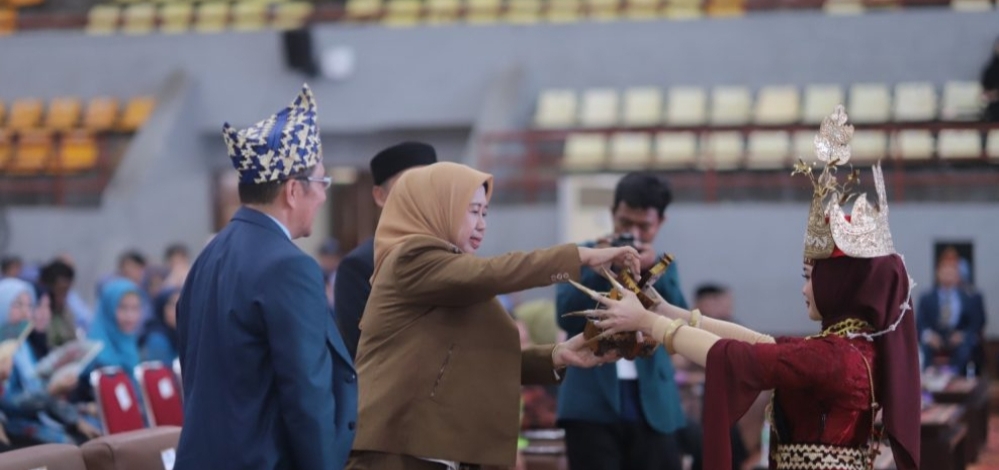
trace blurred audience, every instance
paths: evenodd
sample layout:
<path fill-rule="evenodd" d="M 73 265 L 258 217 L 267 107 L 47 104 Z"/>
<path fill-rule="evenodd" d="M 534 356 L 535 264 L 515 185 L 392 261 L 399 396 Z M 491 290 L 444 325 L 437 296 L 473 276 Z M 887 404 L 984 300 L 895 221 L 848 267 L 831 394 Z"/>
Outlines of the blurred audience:
<path fill-rule="evenodd" d="M 147 321 L 139 340 L 139 344 L 142 360 L 151 361 L 159 361 L 169 366 L 178 357 L 176 323 L 176 307 L 180 294 L 180 288 L 166 288 L 160 292 L 154 301 L 154 307 L 153 318 Z"/>
<path fill-rule="evenodd" d="M 164 258 L 166 274 L 163 285 L 164 288 L 181 288 L 183 285 L 191 266 L 190 252 L 185 245 L 178 243 L 174 243 L 165 250 Z M 150 296 L 155 298 L 157 293 L 149 292 Z"/>
<path fill-rule="evenodd" d="M 21 258 L 16 256 L 4 256 L 0 261 L 0 278 L 21 278 L 23 267 L 23 262 Z"/>
<path fill-rule="evenodd" d="M 74 269 L 64 262 L 56 260 L 43 267 L 40 277 L 41 284 L 50 295 L 51 311 L 51 318 L 47 332 L 49 348 L 56 348 L 77 338 L 76 323 L 67 301 L 70 290 L 74 281 L 75 273 Z"/>
<path fill-rule="evenodd" d="M 983 296 L 971 287 L 961 283 L 959 263 L 945 254 L 938 261 L 935 286 L 922 294 L 916 306 L 917 324 L 924 360 L 924 367 L 943 363 L 949 365 L 955 373 L 964 374 L 968 373 L 968 367 L 974 358 L 982 341 L 985 324 L 985 312 Z M 976 365 L 976 373 L 981 371 L 981 363 Z"/>
<path fill-rule="evenodd" d="M 999 122 L 999 38 L 993 44 L 991 52 L 991 56 L 982 73 L 981 80 L 981 85 L 986 103 L 984 117 L 986 121 L 993 122 Z"/>

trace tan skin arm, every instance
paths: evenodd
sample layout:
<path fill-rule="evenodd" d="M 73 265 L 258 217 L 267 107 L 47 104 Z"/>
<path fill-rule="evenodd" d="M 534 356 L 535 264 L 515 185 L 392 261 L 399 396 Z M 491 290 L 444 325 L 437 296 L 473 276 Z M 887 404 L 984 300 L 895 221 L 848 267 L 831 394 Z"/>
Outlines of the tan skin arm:
<path fill-rule="evenodd" d="M 598 317 L 597 326 L 604 330 L 601 336 L 609 336 L 619 332 L 638 331 L 664 343 L 669 339 L 667 335 L 670 323 L 679 318 L 686 324 L 690 320 L 691 312 L 671 305 L 657 295 L 658 304 L 655 312 L 645 309 L 635 294 L 623 288 L 619 288 L 624 294 L 620 300 L 614 300 L 598 295 L 590 296 L 604 305 L 605 309 L 590 311 L 591 316 Z M 720 339 L 731 339 L 754 343 L 775 343 L 774 338 L 729 322 L 701 317 L 701 328 L 686 326 L 679 327 L 673 334 L 672 344 L 675 351 L 701 366 L 705 365 L 708 351 Z M 611 281 L 618 287 L 616 281 Z"/>

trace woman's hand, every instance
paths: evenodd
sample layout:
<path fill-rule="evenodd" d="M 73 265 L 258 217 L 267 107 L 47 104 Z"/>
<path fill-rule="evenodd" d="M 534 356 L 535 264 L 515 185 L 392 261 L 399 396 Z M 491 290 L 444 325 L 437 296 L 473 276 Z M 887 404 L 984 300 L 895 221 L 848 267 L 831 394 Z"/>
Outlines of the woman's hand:
<path fill-rule="evenodd" d="M 93 439 L 101 436 L 102 435 L 101 431 L 90 424 L 85 420 L 81 418 L 76 423 L 76 429 L 88 439 Z"/>
<path fill-rule="evenodd" d="M 631 272 L 636 274 L 641 272 L 640 257 L 638 252 L 634 247 L 628 246 L 624 247 L 594 248 L 582 247 L 578 247 L 581 263 L 599 271 L 614 264 L 627 267 Z"/>
<path fill-rule="evenodd" d="M 74 374 L 66 374 L 53 381 L 49 382 L 48 388 L 48 392 L 50 395 L 57 396 L 63 395 L 70 392 L 77 386 L 79 377 Z"/>
<path fill-rule="evenodd" d="M 591 296 L 606 308 L 586 312 L 591 316 L 597 318 L 594 325 L 602 330 L 601 336 L 605 337 L 622 332 L 640 332 L 646 335 L 651 335 L 653 324 L 659 315 L 646 309 L 636 295 L 632 291 L 623 290 L 621 300 L 614 300 L 601 296 Z"/>
<path fill-rule="evenodd" d="M 553 361 L 556 368 L 562 368 L 568 366 L 572 366 L 584 368 L 589 368 L 618 360 L 619 358 L 616 353 L 609 353 L 602 356 L 595 355 L 589 346 L 583 334 L 580 333 L 566 341 L 556 345 L 553 355 Z"/>

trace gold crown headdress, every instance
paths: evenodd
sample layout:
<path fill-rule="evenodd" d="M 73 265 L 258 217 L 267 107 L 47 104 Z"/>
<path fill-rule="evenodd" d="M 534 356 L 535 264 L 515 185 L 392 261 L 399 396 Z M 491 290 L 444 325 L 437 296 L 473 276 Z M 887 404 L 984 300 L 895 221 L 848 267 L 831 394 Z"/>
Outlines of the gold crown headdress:
<path fill-rule="evenodd" d="M 814 140 L 817 159 L 825 164 L 817 179 L 813 171 L 814 164 L 810 165 L 799 159 L 794 168 L 792 175 L 805 174 L 812 180 L 814 191 L 809 213 L 804 244 L 804 255 L 807 261 L 832 257 L 837 249 L 847 256 L 858 258 L 870 258 L 894 254 L 895 250 L 888 223 L 888 206 L 882 170 L 878 162 L 872 168 L 878 199 L 878 208 L 872 207 L 867 201 L 865 194 L 852 192 L 851 187 L 859 183 L 859 170 L 852 169 L 844 183 L 839 183 L 836 174 L 839 166 L 847 164 L 851 156 L 850 145 L 854 129 L 852 125 L 846 124 L 848 117 L 842 105 L 838 105 L 832 114 L 824 119 Z M 848 217 L 845 213 L 842 206 L 854 198 L 852 213 Z"/>

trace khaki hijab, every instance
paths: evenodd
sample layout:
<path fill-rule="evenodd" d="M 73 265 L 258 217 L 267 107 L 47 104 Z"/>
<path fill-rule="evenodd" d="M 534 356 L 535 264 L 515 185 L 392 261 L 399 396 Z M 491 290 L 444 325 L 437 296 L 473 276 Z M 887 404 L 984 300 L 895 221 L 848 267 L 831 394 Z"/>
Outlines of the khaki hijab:
<path fill-rule="evenodd" d="M 406 171 L 393 186 L 382 213 L 376 230 L 374 243 L 375 269 L 371 279 L 372 283 L 383 262 L 394 248 L 413 236 L 430 236 L 451 244 L 456 245 L 462 221 L 476 190 L 486 184 L 486 201 L 492 197 L 492 176 L 464 165 L 450 162 L 440 162 L 431 165 Z"/>

